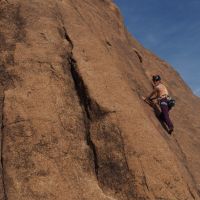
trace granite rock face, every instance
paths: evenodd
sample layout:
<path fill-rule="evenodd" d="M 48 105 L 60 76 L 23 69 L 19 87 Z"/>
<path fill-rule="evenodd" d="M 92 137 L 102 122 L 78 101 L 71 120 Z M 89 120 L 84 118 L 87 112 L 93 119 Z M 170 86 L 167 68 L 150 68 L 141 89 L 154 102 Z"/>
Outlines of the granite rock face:
<path fill-rule="evenodd" d="M 159 200 L 200 200 L 200 111 L 200 101 L 192 92 L 173 68 L 140 45 L 135 39 L 131 37 L 124 26 L 119 10 L 112 1 L 100 0 L 29 0 L 0 0 L 0 138 L 1 142 L 0 199 L 5 200 Z M 171 93 L 177 99 L 177 107 L 170 113 L 176 128 L 174 135 L 169 136 L 163 128 L 151 108 L 141 100 L 140 96 L 148 94 L 152 89 L 150 80 L 153 74 L 160 74 Z"/>

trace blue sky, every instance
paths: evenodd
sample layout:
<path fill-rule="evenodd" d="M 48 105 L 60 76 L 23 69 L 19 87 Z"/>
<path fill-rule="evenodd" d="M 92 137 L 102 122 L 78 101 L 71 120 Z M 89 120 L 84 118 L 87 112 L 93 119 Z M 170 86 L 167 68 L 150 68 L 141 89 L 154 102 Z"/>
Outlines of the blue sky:
<path fill-rule="evenodd" d="M 183 78 L 189 85 L 193 89 L 194 93 L 200 96 L 200 0 L 114 0 L 120 9 L 124 18 L 126 25 L 128 28 L 129 32 L 147 48 L 169 63 L 180 73 Z"/>

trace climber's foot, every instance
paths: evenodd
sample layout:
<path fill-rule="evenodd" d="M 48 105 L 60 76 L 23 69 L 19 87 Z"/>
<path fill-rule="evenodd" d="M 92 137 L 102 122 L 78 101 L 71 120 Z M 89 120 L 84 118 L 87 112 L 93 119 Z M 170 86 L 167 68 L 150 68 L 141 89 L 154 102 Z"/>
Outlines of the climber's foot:
<path fill-rule="evenodd" d="M 173 133 L 174 129 L 172 128 L 173 129 L 169 129 L 168 133 L 171 135 Z"/>

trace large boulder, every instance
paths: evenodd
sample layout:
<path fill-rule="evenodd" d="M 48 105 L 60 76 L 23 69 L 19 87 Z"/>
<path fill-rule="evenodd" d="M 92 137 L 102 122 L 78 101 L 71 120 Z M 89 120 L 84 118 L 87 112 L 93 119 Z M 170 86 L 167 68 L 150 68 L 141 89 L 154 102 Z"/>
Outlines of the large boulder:
<path fill-rule="evenodd" d="M 5 200 L 152 200 L 200 200 L 200 111 L 200 99 L 196 97 L 172 67 L 147 50 L 141 45 L 127 32 L 118 8 L 112 1 L 104 0 L 29 0 L 0 0 L 0 120 L 1 124 L 0 135 L 1 143 L 0 199 Z M 141 100 L 140 96 L 149 94 L 152 90 L 151 79 L 152 74 L 160 74 L 171 93 L 177 99 L 177 106 L 171 113 L 176 130 L 172 136 L 168 135 L 160 123 L 151 107 Z"/>

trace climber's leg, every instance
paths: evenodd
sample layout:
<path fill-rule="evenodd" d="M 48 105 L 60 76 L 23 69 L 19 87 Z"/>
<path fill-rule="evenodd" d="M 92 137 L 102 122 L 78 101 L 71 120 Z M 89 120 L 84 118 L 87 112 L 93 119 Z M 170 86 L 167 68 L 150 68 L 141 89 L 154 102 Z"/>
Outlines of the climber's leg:
<path fill-rule="evenodd" d="M 165 122 L 169 129 L 169 133 L 170 133 L 172 132 L 174 128 L 173 124 L 170 119 L 169 115 L 169 111 L 168 107 L 167 100 L 165 97 L 164 99 L 160 100 L 160 107 L 162 112 L 160 116 L 163 121 Z"/>

